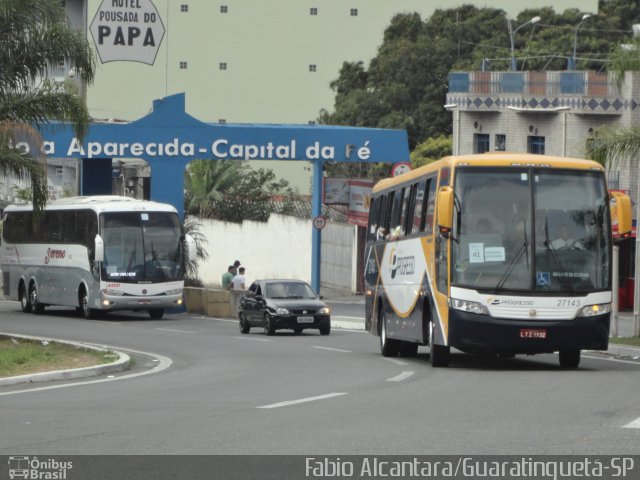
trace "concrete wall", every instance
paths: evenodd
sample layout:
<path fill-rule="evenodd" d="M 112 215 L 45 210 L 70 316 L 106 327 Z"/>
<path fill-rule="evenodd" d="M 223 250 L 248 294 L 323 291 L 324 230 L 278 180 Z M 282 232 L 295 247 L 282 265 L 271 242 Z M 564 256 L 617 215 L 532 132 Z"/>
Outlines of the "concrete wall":
<path fill-rule="evenodd" d="M 199 265 L 199 277 L 206 285 L 221 286 L 221 276 L 237 258 L 246 269 L 247 285 L 256 279 L 273 278 L 294 278 L 311 282 L 311 220 L 279 215 L 272 215 L 267 223 L 247 221 L 240 224 L 205 219 L 200 221 L 202 225 L 201 232 L 208 240 L 206 248 L 210 258 Z M 355 292 L 355 226 L 329 223 L 322 232 L 322 250 L 321 285 Z"/>

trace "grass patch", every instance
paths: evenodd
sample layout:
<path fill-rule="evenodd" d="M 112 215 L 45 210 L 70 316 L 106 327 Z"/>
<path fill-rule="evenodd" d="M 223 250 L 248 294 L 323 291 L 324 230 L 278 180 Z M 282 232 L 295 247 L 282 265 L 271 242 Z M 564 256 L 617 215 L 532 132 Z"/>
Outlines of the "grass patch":
<path fill-rule="evenodd" d="M 111 352 L 102 352 L 60 343 L 16 338 L 0 337 L 0 378 L 35 373 L 86 367 L 110 363 L 118 359 L 117 355 Z"/>
<path fill-rule="evenodd" d="M 617 344 L 622 344 L 626 345 L 639 346 L 640 348 L 640 337 L 614 337 L 610 339 L 610 343 Z"/>

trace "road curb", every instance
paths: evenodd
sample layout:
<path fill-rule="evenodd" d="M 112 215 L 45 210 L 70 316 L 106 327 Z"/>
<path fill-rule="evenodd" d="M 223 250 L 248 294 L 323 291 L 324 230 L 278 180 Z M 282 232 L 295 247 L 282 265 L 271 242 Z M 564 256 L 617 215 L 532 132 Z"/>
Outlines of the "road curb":
<path fill-rule="evenodd" d="M 632 358 L 636 361 L 640 356 L 640 347 L 636 347 L 622 344 L 609 344 L 608 348 L 607 353 L 615 356 L 624 357 L 628 357 Z"/>
<path fill-rule="evenodd" d="M 126 353 L 107 348 L 97 346 L 79 342 L 75 342 L 67 340 L 44 338 L 45 337 L 0 332 L 0 336 L 19 338 L 27 340 L 46 341 L 65 344 L 91 350 L 112 353 L 118 355 L 118 359 L 111 363 L 73 369 L 61 370 L 22 375 L 4 378 L 0 378 L 0 386 L 5 386 L 26 383 L 34 383 L 51 381 L 68 380 L 97 376 L 105 374 L 120 372 L 129 369 L 131 362 L 131 358 Z"/>

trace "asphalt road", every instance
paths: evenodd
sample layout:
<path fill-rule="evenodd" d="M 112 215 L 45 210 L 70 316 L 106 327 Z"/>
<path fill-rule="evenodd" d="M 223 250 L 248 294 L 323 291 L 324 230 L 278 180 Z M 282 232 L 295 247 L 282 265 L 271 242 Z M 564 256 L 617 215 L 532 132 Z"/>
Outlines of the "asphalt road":
<path fill-rule="evenodd" d="M 580 370 L 560 370 L 556 355 L 497 359 L 454 354 L 450 368 L 431 369 L 426 348 L 414 359 L 384 359 L 379 353 L 377 339 L 366 333 L 334 329 L 329 337 L 310 331 L 297 336 L 283 331 L 269 338 L 257 327 L 248 335 L 240 335 L 237 322 L 183 314 L 166 316 L 162 321 L 152 321 L 143 316 L 110 315 L 106 319 L 87 321 L 66 310 L 49 309 L 41 316 L 21 313 L 16 302 L 0 302 L 0 331 L 69 339 L 106 345 L 132 353 L 136 363 L 133 370 L 108 379 L 89 379 L 84 382 L 0 387 L 1 430 L 0 455 L 145 454 L 299 454 L 312 455 L 385 454 L 636 454 L 640 453 L 640 363 L 583 357 Z"/>

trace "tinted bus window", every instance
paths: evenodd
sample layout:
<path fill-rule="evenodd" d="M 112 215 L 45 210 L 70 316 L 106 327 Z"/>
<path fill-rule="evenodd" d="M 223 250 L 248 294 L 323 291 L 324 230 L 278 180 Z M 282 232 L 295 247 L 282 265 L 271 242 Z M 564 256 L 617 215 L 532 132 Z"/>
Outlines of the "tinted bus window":
<path fill-rule="evenodd" d="M 413 214 L 412 222 L 411 233 L 417 233 L 424 230 L 424 224 L 423 207 L 425 204 L 424 200 L 425 194 L 426 181 L 422 180 L 415 188 L 416 193 L 415 196 Z"/>
<path fill-rule="evenodd" d="M 428 188 L 428 193 L 426 201 L 427 206 L 423 221 L 423 228 L 426 233 L 432 233 L 433 231 L 435 208 L 436 184 L 435 177 L 427 180 Z"/>
<path fill-rule="evenodd" d="M 377 197 L 372 200 L 369 214 L 368 235 L 368 239 L 370 240 L 374 239 L 378 225 L 379 209 L 380 205 L 381 197 Z"/>

